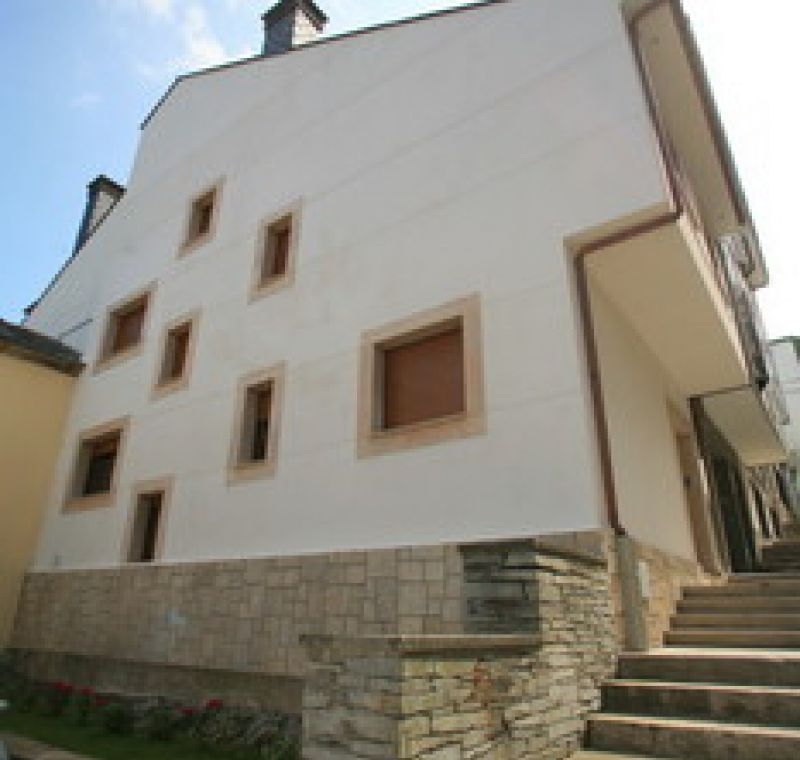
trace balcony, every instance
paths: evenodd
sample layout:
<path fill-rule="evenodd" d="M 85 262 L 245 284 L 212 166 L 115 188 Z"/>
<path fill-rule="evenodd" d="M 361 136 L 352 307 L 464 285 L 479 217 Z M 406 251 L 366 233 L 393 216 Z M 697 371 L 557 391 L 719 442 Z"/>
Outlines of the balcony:
<path fill-rule="evenodd" d="M 719 240 L 718 253 L 723 269 L 728 290 L 727 299 L 731 303 L 744 350 L 750 382 L 741 388 L 720 391 L 703 399 L 706 413 L 738 452 L 745 464 L 754 466 L 785 461 L 787 448 L 782 427 L 788 422 L 788 412 L 758 305 L 746 279 L 748 259 L 746 239 L 738 235 L 728 235 Z"/>

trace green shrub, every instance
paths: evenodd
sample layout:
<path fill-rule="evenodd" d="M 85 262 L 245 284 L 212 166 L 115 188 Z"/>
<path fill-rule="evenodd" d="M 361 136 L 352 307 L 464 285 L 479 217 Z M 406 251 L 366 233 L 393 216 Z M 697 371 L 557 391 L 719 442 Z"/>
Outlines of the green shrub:
<path fill-rule="evenodd" d="M 300 756 L 300 749 L 296 742 L 287 737 L 282 737 L 276 739 L 262 747 L 261 756 L 265 760 L 299 760 Z"/>
<path fill-rule="evenodd" d="M 172 738 L 179 728 L 181 721 L 180 717 L 173 708 L 162 701 L 158 702 L 145 710 L 139 722 L 139 727 L 144 735 L 151 740 L 164 741 Z"/>
<path fill-rule="evenodd" d="M 110 701 L 102 707 L 101 718 L 101 724 L 105 731 L 111 734 L 122 735 L 131 733 L 133 726 L 133 713 L 129 706 L 120 701 Z"/>
<path fill-rule="evenodd" d="M 89 722 L 90 717 L 95 700 L 94 692 L 91 688 L 85 687 L 74 692 L 73 697 L 66 710 L 66 714 L 75 725 L 86 726 Z"/>

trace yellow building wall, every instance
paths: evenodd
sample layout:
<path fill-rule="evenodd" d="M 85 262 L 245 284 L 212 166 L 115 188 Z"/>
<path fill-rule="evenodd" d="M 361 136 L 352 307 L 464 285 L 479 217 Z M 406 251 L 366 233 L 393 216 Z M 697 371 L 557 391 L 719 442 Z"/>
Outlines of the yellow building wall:
<path fill-rule="evenodd" d="M 6 644 L 13 623 L 20 583 L 35 551 L 44 507 L 51 484 L 53 469 L 61 443 L 75 378 L 12 355 L 0 354 L 0 649 Z"/>

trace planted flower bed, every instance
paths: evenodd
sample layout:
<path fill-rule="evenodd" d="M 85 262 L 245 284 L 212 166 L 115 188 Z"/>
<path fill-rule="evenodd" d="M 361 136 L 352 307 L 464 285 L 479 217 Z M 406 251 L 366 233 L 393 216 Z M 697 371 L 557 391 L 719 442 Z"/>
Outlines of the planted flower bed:
<path fill-rule="evenodd" d="M 23 735 L 74 751 L 112 760 L 143 756 L 146 751 L 148 758 L 221 758 L 287 760 L 299 759 L 299 719 L 291 716 L 225 705 L 221 700 L 212 698 L 197 706 L 158 697 L 134 697 L 96 693 L 91 686 L 77 685 L 62 681 L 45 684 L 30 682 L 6 668 L 0 667 L 0 698 L 9 701 L 10 710 L 0 714 L 0 731 Z"/>

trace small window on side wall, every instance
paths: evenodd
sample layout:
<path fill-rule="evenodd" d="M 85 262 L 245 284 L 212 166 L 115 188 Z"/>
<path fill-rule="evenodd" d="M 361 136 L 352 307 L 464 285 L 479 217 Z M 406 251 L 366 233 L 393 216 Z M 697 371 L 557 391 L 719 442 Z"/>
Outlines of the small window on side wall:
<path fill-rule="evenodd" d="M 109 505 L 114 494 L 120 455 L 126 422 L 121 420 L 86 432 L 80 436 L 74 469 L 67 496 L 66 509 L 75 509 Z"/>
<path fill-rule="evenodd" d="M 179 253 L 183 254 L 205 242 L 213 236 L 215 229 L 219 211 L 219 204 L 221 192 L 221 186 L 219 182 L 216 185 L 206 190 L 192 200 L 186 224 L 183 242 Z"/>
<path fill-rule="evenodd" d="M 161 525 L 163 517 L 164 491 L 154 491 L 138 494 L 134 510 L 131 534 L 131 540 L 128 558 L 128 562 L 139 563 L 152 562 L 160 556 L 160 543 Z"/>
<path fill-rule="evenodd" d="M 366 333 L 362 339 L 358 413 L 358 456 L 369 456 L 481 433 L 485 431 L 485 419 L 479 301 L 478 296 L 470 296 Z"/>
<path fill-rule="evenodd" d="M 96 367 L 100 369 L 137 353 L 144 340 L 147 315 L 152 291 L 152 287 L 139 293 L 112 307 L 108 313 L 105 330 Z"/>
<path fill-rule="evenodd" d="M 241 381 L 237 397 L 236 414 L 229 467 L 229 480 L 233 481 L 274 475 L 279 435 L 284 373 L 284 364 L 266 370 L 250 374 Z"/>
<path fill-rule="evenodd" d="M 184 387 L 188 384 L 194 352 L 197 328 L 198 315 L 196 312 L 190 315 L 186 315 L 170 323 L 165 330 L 162 355 L 155 388 L 156 395 L 174 391 Z"/>
<path fill-rule="evenodd" d="M 132 563 L 147 563 L 156 561 L 162 558 L 168 505 L 172 490 L 173 480 L 171 476 L 137 483 L 133 489 L 133 501 L 127 528 L 122 547 L 122 561 Z"/>
<path fill-rule="evenodd" d="M 255 268 L 250 298 L 259 298 L 272 293 L 289 285 L 293 280 L 299 228 L 300 207 L 298 203 L 264 222 L 257 240 Z"/>

